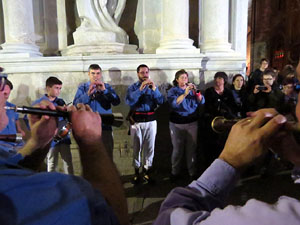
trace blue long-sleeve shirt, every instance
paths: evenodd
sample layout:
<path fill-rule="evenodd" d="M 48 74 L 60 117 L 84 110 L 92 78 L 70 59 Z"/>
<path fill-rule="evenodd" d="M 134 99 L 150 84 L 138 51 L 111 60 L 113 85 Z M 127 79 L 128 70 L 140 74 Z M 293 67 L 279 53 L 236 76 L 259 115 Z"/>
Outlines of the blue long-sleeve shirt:
<path fill-rule="evenodd" d="M 223 225 L 270 225 L 268 224 L 277 225 L 288 224 L 293 225 L 300 224 L 300 202 L 296 199 L 285 196 L 281 196 L 277 202 L 272 205 L 251 198 L 244 206 L 236 206 L 230 205 L 223 209 L 225 200 L 231 189 L 233 189 L 238 179 L 239 175 L 238 171 L 223 160 L 217 159 L 212 164 L 197 180 L 192 182 L 188 187 L 184 188 L 181 187 L 173 189 L 162 204 L 157 218 L 153 225 L 189 225 L 193 224 L 210 225 L 222 224 Z"/>
<path fill-rule="evenodd" d="M 139 81 L 135 83 L 128 87 L 126 98 L 126 102 L 130 107 L 132 109 L 139 112 L 145 112 L 154 111 L 157 106 L 162 104 L 164 103 L 164 99 L 163 95 L 159 92 L 158 88 L 155 89 L 155 91 L 146 87 L 141 92 L 140 87 L 142 83 Z"/>
<path fill-rule="evenodd" d="M 172 111 L 175 112 L 181 116 L 187 116 L 193 113 L 197 110 L 199 106 L 204 104 L 205 103 L 205 99 L 203 95 L 201 101 L 199 102 L 193 92 L 191 90 L 189 93 L 183 100 L 180 104 L 177 104 L 176 101 L 179 96 L 185 93 L 185 90 L 184 90 L 177 86 L 176 86 L 172 88 L 168 91 L 168 93 L 167 98 Z"/>
<path fill-rule="evenodd" d="M 68 224 L 77 225 L 88 224 L 111 225 L 115 225 L 119 224 L 115 215 L 112 209 L 107 203 L 100 192 L 96 190 L 83 178 L 54 172 L 50 173 L 43 172 L 39 173 L 20 167 L 17 163 L 24 158 L 20 153 L 8 158 L 2 158 L 2 151 L 0 151 L 0 224 L 26 224 L 30 225 L 51 224 Z"/>
<path fill-rule="evenodd" d="M 86 104 L 90 106 L 94 112 L 97 112 L 101 114 L 111 114 L 112 112 L 111 105 L 115 106 L 120 104 L 120 99 L 113 88 L 108 84 L 104 83 L 105 87 L 105 91 L 101 92 L 97 99 L 94 99 L 90 96 L 88 94 L 89 87 L 91 83 L 90 81 L 87 82 L 79 85 L 78 89 L 75 95 L 73 102 L 74 106 L 80 103 Z M 102 124 L 102 129 L 107 130 L 112 130 L 111 126 L 108 126 L 104 124 Z"/>

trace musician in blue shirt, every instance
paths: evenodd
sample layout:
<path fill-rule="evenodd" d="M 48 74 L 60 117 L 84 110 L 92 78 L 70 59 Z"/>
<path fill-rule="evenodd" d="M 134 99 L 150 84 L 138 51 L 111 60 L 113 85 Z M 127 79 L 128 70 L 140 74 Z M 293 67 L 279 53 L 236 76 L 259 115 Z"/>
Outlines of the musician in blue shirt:
<path fill-rule="evenodd" d="M 101 67 L 97 64 L 90 64 L 88 71 L 88 75 L 90 80 L 86 83 L 80 84 L 74 98 L 73 103 L 75 106 L 79 103 L 87 104 L 91 107 L 93 111 L 102 114 L 111 114 L 112 112 L 111 106 L 116 106 L 120 104 L 120 99 L 113 88 L 109 84 L 102 81 L 102 71 Z M 112 127 L 108 125 L 102 125 L 102 137 L 105 141 L 104 144 L 111 158 L 113 159 L 113 150 L 114 146 L 113 137 Z"/>
<path fill-rule="evenodd" d="M 192 179 L 196 174 L 196 155 L 198 131 L 198 110 L 199 106 L 204 104 L 205 102 L 204 96 L 202 96 L 200 91 L 197 90 L 195 85 L 191 83 L 188 83 L 188 73 L 183 69 L 176 72 L 173 82 L 174 87 L 168 91 L 168 101 L 171 109 L 169 126 L 171 139 L 173 147 L 172 158 L 171 157 L 172 166 L 172 170 L 170 178 L 172 182 L 176 180 L 179 176 L 181 167 L 181 162 L 185 154 L 187 164 L 187 168 L 190 176 Z"/>
<path fill-rule="evenodd" d="M 62 158 L 64 166 L 64 172 L 67 174 L 74 174 L 71 151 L 70 147 L 71 143 L 70 136 L 68 135 L 60 140 L 52 140 L 49 152 L 47 156 L 47 171 L 52 172 L 57 171 L 58 161 L 58 154 L 60 154 Z M 39 103 L 44 100 L 52 102 L 56 106 L 66 106 L 65 101 L 61 98 L 57 98 L 60 94 L 62 87 L 62 82 L 58 78 L 54 77 L 49 77 L 46 81 L 46 94 L 32 103 L 33 106 Z M 59 128 L 61 128 L 67 124 L 66 118 L 59 117 Z"/>
<path fill-rule="evenodd" d="M 6 114 L 8 118 L 8 123 L 5 128 L 1 131 L 0 130 L 0 135 L 15 135 L 19 132 L 24 138 L 25 134 L 26 133 L 22 130 L 19 119 L 19 114 L 13 110 L 8 110 L 7 109 Z M 18 149 L 24 145 L 24 141 L 18 142 L 4 141 L 0 141 L 0 149 L 7 151 L 7 154 L 15 154 L 18 150 Z M 6 80 L 6 84 L 3 90 L 4 97 L 6 101 L 5 105 L 9 107 L 15 107 L 15 105 L 7 101 L 13 88 L 13 84 L 8 80 Z"/>
<path fill-rule="evenodd" d="M 154 154 L 155 138 L 157 130 L 157 126 L 155 114 L 155 110 L 157 106 L 163 104 L 164 98 L 154 83 L 150 78 L 149 73 L 149 67 L 144 64 L 140 64 L 137 69 L 137 75 L 139 80 L 135 83 L 128 87 L 126 98 L 126 102 L 130 107 L 131 112 L 129 116 L 129 120 L 131 121 L 130 132 L 132 138 L 133 146 L 133 166 L 135 169 L 135 175 L 133 179 L 133 183 L 136 184 L 140 182 L 139 169 L 142 165 L 143 169 L 143 178 L 145 181 L 150 183 L 153 182 L 149 174 L 149 170 L 152 166 Z M 141 156 L 142 150 L 144 151 L 142 163 L 141 160 Z"/>

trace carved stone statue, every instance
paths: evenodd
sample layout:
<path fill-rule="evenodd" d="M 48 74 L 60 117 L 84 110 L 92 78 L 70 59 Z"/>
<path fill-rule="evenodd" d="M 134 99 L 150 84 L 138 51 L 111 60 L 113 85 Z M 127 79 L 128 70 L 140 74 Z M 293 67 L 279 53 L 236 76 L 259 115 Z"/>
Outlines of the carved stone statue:
<path fill-rule="evenodd" d="M 86 32 L 90 33 L 91 32 L 102 33 L 99 38 L 103 39 L 102 41 L 123 43 L 128 44 L 128 37 L 126 33 L 123 29 L 118 26 L 121 16 L 126 4 L 126 0 L 76 0 L 77 9 L 79 16 L 81 20 L 81 25 L 77 28 L 76 32 L 80 32 L 82 35 Z M 99 41 L 98 37 L 96 41 Z M 81 39 L 83 37 L 80 35 Z M 92 38 L 91 40 L 93 42 Z"/>

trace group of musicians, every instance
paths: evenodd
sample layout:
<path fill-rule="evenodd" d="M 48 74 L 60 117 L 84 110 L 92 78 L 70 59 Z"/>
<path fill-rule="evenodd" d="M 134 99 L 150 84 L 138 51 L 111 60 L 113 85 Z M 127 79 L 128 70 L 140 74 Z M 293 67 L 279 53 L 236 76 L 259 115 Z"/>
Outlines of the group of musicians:
<path fill-rule="evenodd" d="M 202 95 L 195 85 L 189 82 L 188 73 L 183 69 L 176 72 L 172 88 L 168 90 L 167 95 L 170 110 L 169 125 L 171 140 L 173 148 L 171 159 L 172 166 L 170 179 L 173 181 L 179 178 L 181 173 L 181 162 L 185 157 L 188 174 L 193 180 L 197 175 L 197 170 L 196 165 L 197 161 L 198 129 L 199 109 L 206 101 L 206 116 L 208 112 L 208 116 L 203 127 L 208 129 L 205 136 L 210 135 L 205 141 L 215 139 L 216 151 L 213 146 L 207 156 L 209 162 L 213 160 L 222 149 L 222 145 L 226 137 L 211 133 L 210 124 L 212 120 L 215 116 L 222 115 L 228 118 L 241 117 L 241 113 L 238 109 L 238 105 L 235 100 L 242 102 L 240 96 L 236 99 L 234 93 L 225 87 L 228 78 L 225 72 L 216 72 L 214 79 L 214 86 L 206 90 L 205 95 Z M 165 98 L 151 79 L 149 73 L 149 67 L 143 63 L 137 67 L 138 81 L 128 87 L 126 98 L 126 104 L 130 106 L 130 111 L 127 117 L 130 123 L 130 134 L 132 138 L 133 150 L 133 165 L 135 172 L 133 179 L 134 184 L 139 184 L 142 180 L 149 183 L 155 182 L 149 172 L 153 163 L 155 143 L 155 139 L 157 131 L 157 125 L 155 111 L 157 107 L 165 102 Z M 90 64 L 88 71 L 89 81 L 79 85 L 73 101 L 74 106 L 80 103 L 89 105 L 92 110 L 101 114 L 112 114 L 112 106 L 120 105 L 120 98 L 109 83 L 104 83 L 102 77 L 102 68 L 97 64 Z M 70 151 L 70 137 L 66 136 L 60 140 L 53 141 L 48 155 L 48 171 L 54 171 L 57 169 L 58 153 L 61 153 L 65 168 L 65 173 L 73 174 L 72 158 Z M 62 86 L 62 82 L 57 77 L 49 77 L 46 82 L 46 94 L 32 104 L 36 104 L 44 100 L 52 101 L 56 106 L 66 106 L 65 102 L 59 97 Z M 112 160 L 114 146 L 112 128 L 110 125 L 102 124 L 102 136 L 106 150 Z M 7 110 L 7 114 L 9 118 L 10 122 L 7 126 L 16 128 L 12 130 L 8 129 L 4 129 L 0 134 L 8 134 L 20 132 L 24 133 L 20 127 L 16 113 L 12 114 L 11 110 Z M 240 80 L 244 83 L 244 79 L 242 75 L 237 75 L 234 79 L 234 83 L 241 83 Z M 11 90 L 9 80 L 7 89 Z M 239 90 L 233 89 L 237 94 Z"/>

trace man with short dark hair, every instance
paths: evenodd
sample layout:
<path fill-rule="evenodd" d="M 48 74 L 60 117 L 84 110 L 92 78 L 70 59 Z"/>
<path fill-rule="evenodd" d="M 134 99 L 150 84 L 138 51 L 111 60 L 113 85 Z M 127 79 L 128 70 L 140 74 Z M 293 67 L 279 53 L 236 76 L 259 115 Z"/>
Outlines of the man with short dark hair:
<path fill-rule="evenodd" d="M 52 140 L 51 145 L 49 152 L 47 156 L 47 172 L 53 172 L 57 170 L 58 162 L 58 154 L 60 154 L 62 158 L 64 166 L 64 172 L 67 174 L 72 174 L 74 173 L 72 161 L 72 157 L 70 147 L 71 141 L 69 135 L 68 135 L 60 140 Z M 56 77 L 50 76 L 46 81 L 46 94 L 37 100 L 32 103 L 33 106 L 39 103 L 44 100 L 50 101 L 56 106 L 62 106 L 62 107 L 66 106 L 65 101 L 61 98 L 58 97 L 60 94 L 62 87 L 62 81 Z M 67 124 L 66 118 L 59 117 L 59 128 L 61 128 Z"/>
<path fill-rule="evenodd" d="M 133 179 L 133 184 L 138 184 L 140 181 L 139 172 L 139 168 L 143 166 L 143 179 L 147 182 L 152 183 L 153 179 L 150 177 L 149 170 L 152 166 L 153 159 L 154 155 L 155 139 L 156 134 L 157 130 L 157 125 L 156 121 L 155 110 L 157 106 L 163 104 L 164 98 L 154 83 L 150 78 L 149 73 L 149 68 L 146 64 L 142 64 L 137 67 L 137 75 L 139 80 L 135 83 L 128 87 L 126 98 L 126 102 L 130 107 L 132 113 L 130 121 L 131 121 L 130 131 L 133 142 L 133 166 L 135 170 L 135 175 Z M 142 149 L 143 151 L 143 159 L 141 163 L 141 161 Z"/>
<path fill-rule="evenodd" d="M 112 106 L 116 106 L 120 104 L 120 100 L 114 89 L 108 83 L 104 83 L 102 77 L 102 71 L 101 67 L 97 64 L 90 64 L 88 71 L 89 81 L 84 83 L 80 84 L 75 95 L 73 102 L 75 106 L 79 103 L 87 104 L 91 107 L 93 111 L 102 114 L 112 114 Z M 105 141 L 104 142 L 105 147 L 108 153 L 113 161 L 113 153 L 114 145 L 112 127 L 108 125 L 102 124 L 102 137 Z"/>

